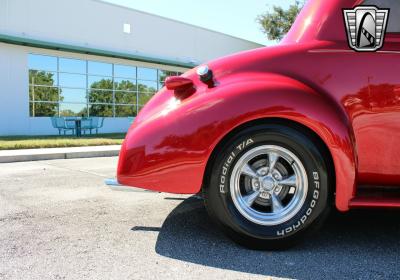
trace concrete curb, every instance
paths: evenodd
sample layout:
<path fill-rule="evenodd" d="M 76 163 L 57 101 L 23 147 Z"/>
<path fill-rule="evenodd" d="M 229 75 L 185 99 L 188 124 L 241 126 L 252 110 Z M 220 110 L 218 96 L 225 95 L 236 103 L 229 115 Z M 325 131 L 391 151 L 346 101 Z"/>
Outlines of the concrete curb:
<path fill-rule="evenodd" d="M 16 150 L 8 150 L 0 151 L 0 163 L 22 162 L 27 161 L 51 160 L 58 159 L 90 158 L 97 157 L 107 157 L 118 156 L 121 146 L 119 145 L 112 145 L 110 146 L 95 146 L 81 147 L 59 148 L 34 149 Z"/>

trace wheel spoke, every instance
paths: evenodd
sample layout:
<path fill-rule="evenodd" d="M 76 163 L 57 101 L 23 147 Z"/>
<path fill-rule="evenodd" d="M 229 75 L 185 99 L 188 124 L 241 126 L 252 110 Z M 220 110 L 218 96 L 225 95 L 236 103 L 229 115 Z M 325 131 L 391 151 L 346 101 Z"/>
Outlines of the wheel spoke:
<path fill-rule="evenodd" d="M 271 212 L 276 212 L 281 210 L 282 208 L 283 210 L 283 206 L 282 203 L 279 198 L 276 194 L 272 194 L 271 198 L 272 200 L 272 209 L 273 211 Z"/>
<path fill-rule="evenodd" d="M 275 166 L 276 163 L 279 158 L 279 155 L 277 153 L 273 152 L 269 152 L 268 154 L 269 158 L 269 171 L 270 173 L 274 170 Z"/>
<path fill-rule="evenodd" d="M 251 207 L 255 200 L 256 200 L 260 193 L 259 191 L 255 191 L 243 197 L 243 199 L 247 205 L 247 206 Z"/>
<path fill-rule="evenodd" d="M 291 186 L 296 187 L 297 183 L 296 175 L 295 174 L 278 182 L 280 185 Z"/>
<path fill-rule="evenodd" d="M 252 168 L 249 164 L 246 164 L 242 167 L 241 172 L 244 174 L 254 178 L 258 178 L 258 175 L 257 174 Z"/>

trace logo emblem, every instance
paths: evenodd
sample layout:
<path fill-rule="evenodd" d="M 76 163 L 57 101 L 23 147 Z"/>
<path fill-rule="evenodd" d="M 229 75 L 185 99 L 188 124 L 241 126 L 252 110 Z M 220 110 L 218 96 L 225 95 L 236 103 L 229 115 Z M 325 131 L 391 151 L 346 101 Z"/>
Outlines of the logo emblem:
<path fill-rule="evenodd" d="M 356 51 L 375 51 L 382 48 L 387 25 L 387 21 L 389 13 L 389 9 L 380 9 L 374 6 L 358 6 L 353 9 L 343 9 L 344 16 L 349 46 Z"/>

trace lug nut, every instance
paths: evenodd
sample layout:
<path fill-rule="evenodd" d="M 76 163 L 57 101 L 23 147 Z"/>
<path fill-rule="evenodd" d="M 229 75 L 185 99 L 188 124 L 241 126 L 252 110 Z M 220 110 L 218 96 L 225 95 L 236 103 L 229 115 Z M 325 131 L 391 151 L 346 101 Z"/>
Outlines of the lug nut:
<path fill-rule="evenodd" d="M 268 199 L 270 198 L 270 194 L 266 192 L 262 192 L 260 195 L 261 198 Z"/>

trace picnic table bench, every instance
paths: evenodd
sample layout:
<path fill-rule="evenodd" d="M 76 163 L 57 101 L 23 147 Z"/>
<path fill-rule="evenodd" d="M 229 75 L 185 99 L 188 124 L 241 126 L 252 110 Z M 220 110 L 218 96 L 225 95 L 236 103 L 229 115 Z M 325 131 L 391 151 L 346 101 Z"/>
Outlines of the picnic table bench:
<path fill-rule="evenodd" d="M 71 131 L 71 135 L 76 134 L 77 137 L 80 137 L 82 134 L 82 130 L 85 135 L 87 130 L 91 135 L 93 130 L 95 130 L 97 135 L 99 129 L 103 127 L 104 123 L 104 117 L 52 117 L 51 119 L 53 128 L 58 129 L 60 136 L 63 131 L 65 136 L 67 131 Z"/>

